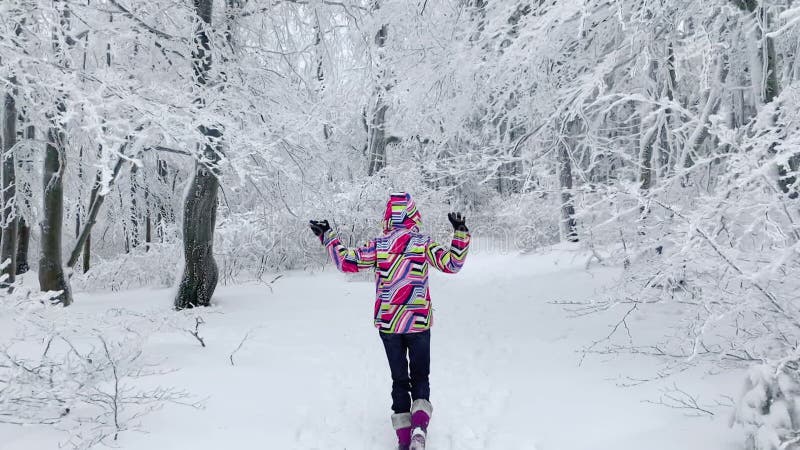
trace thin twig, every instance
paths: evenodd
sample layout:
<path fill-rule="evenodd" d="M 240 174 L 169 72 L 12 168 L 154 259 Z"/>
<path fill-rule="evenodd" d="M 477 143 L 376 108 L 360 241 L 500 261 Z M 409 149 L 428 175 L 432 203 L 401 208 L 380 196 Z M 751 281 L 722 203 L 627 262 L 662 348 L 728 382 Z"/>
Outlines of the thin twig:
<path fill-rule="evenodd" d="M 720 258 L 742 277 L 763 294 L 774 307 L 796 327 L 800 329 L 800 324 L 785 311 L 773 294 L 764 289 L 757 281 L 745 276 L 743 271 L 729 258 L 725 255 L 707 234 L 699 227 L 692 224 L 691 220 L 673 208 L 663 203 L 656 199 L 651 200 L 666 210 L 667 210 L 689 223 L 698 234 L 704 239 Z"/>
<path fill-rule="evenodd" d="M 186 39 L 174 36 L 150 26 L 141 19 L 136 16 L 128 9 L 123 6 L 116 0 L 109 0 L 110 3 L 126 16 L 138 24 L 151 33 L 164 39 L 185 43 L 189 42 Z"/>
<path fill-rule="evenodd" d="M 205 348 L 206 346 L 204 339 L 199 334 L 199 326 L 205 324 L 205 323 L 202 317 L 199 316 L 195 318 L 196 323 L 195 324 L 195 329 L 193 330 L 187 330 L 187 332 L 193 336 L 200 342 L 201 346 Z"/>
<path fill-rule="evenodd" d="M 249 337 L 250 335 L 250 331 L 248 331 L 244 336 L 235 349 L 229 356 L 229 361 L 230 359 L 231 366 L 235 366 L 234 357 L 234 356 L 243 346 L 245 342 Z"/>

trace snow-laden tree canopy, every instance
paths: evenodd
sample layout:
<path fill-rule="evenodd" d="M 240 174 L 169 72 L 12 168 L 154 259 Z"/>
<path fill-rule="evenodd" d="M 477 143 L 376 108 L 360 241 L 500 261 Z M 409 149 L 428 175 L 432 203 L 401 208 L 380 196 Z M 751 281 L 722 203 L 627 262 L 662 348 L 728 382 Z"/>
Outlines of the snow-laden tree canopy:
<path fill-rule="evenodd" d="M 691 312 L 677 322 L 675 334 L 652 342 L 613 335 L 586 349 L 590 352 L 631 352 L 656 357 L 674 371 L 701 358 L 723 366 L 761 364 L 797 379 L 800 219 L 798 169 L 800 6 L 785 0 L 503 0 L 4 0 L 0 5 L 0 84 L 4 97 L 3 228 L 3 259 L 14 253 L 20 273 L 29 265 L 42 274 L 63 251 L 68 283 L 80 289 L 175 284 L 182 243 L 193 223 L 181 223 L 203 173 L 220 184 L 211 240 L 220 282 L 259 278 L 267 271 L 315 267 L 321 252 L 306 230 L 308 218 L 328 218 L 351 244 L 377 231 L 381 206 L 390 190 L 414 192 L 431 233 L 445 233 L 446 211 L 464 210 L 476 235 L 497 248 L 526 250 L 563 241 L 589 247 L 602 263 L 625 265 L 625 284 L 586 308 L 654 311 L 675 301 Z M 797 440 L 798 417 L 769 443 Z M 63 238 L 55 242 L 51 223 L 63 216 Z M 63 207 L 51 194 L 63 182 Z M 768 422 L 742 414 L 758 430 Z"/>

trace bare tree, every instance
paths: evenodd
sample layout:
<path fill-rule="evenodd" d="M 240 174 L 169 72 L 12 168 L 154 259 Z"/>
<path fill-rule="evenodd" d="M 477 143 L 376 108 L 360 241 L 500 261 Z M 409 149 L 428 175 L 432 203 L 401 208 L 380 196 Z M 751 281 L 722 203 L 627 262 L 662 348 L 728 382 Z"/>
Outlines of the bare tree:
<path fill-rule="evenodd" d="M 92 189 L 90 200 L 90 205 L 86 215 L 86 219 L 83 227 L 71 252 L 67 262 L 67 267 L 73 268 L 77 262 L 82 252 L 84 256 L 83 261 L 83 266 L 84 272 L 89 271 L 90 251 L 90 238 L 92 229 L 96 223 L 98 214 L 109 192 L 107 189 L 103 191 L 99 173 Z M 126 160 L 124 156 L 119 156 L 112 170 L 109 186 L 115 182 Z M 129 143 L 125 142 L 120 150 L 121 155 L 124 153 Z"/>
<path fill-rule="evenodd" d="M 557 144 L 557 158 L 558 176 L 560 191 L 560 208 L 562 237 L 569 242 L 578 242 L 577 223 L 575 216 L 575 212 L 573 194 L 573 183 L 571 151 L 571 147 L 575 141 L 575 135 L 577 132 L 577 119 L 572 119 L 567 126 L 567 136 L 563 138 Z"/>
<path fill-rule="evenodd" d="M 222 131 L 212 126 L 201 125 L 199 130 L 205 139 L 202 145 L 199 159 L 195 164 L 194 176 L 187 192 L 184 205 L 183 232 L 185 269 L 174 304 L 175 308 L 179 309 L 209 305 L 218 281 L 218 270 L 213 253 L 213 242 L 216 219 L 219 183 L 218 179 L 219 171 L 217 164 L 220 160 Z M 209 33 L 212 23 L 212 14 L 213 0 L 194 0 L 195 12 L 198 18 L 195 31 L 192 64 L 195 85 L 200 92 L 207 84 L 212 64 L 211 42 Z M 198 97 L 195 102 L 201 106 L 206 102 L 202 97 Z"/>
<path fill-rule="evenodd" d="M 16 201 L 16 159 L 15 155 L 17 144 L 17 122 L 19 114 L 16 99 L 18 93 L 16 76 L 12 73 L 10 77 L 5 95 L 2 117 L 2 135 L 0 139 L 2 154 L 2 197 L 3 209 L 0 213 L 2 220 L 2 231 L 0 239 L 0 264 L 8 260 L 9 262 L 0 273 L 7 275 L 5 282 L 10 284 L 15 281 L 17 262 L 18 231 L 19 217 Z M 21 26 L 17 23 L 14 27 L 14 33 L 18 38 L 22 32 Z"/>
<path fill-rule="evenodd" d="M 16 257 L 16 275 L 22 275 L 30 270 L 29 259 L 30 226 L 27 222 L 24 217 L 19 217 L 18 230 L 18 237 Z M 22 201 L 28 207 L 32 193 L 30 183 L 25 182 L 21 184 L 22 196 L 18 195 L 18 200 Z M 35 127 L 29 124 L 25 129 L 24 136 L 25 140 L 29 145 L 35 138 Z M 18 160 L 18 167 L 25 171 L 30 172 L 30 161 L 23 162 Z"/>
<path fill-rule="evenodd" d="M 2 200 L 3 204 L 2 219 L 3 230 L 0 246 L 0 263 L 8 261 L 0 273 L 8 276 L 3 283 L 13 283 L 15 279 L 17 263 L 18 217 L 16 205 L 16 182 L 15 175 L 16 163 L 14 153 L 17 140 L 16 124 L 18 113 L 15 100 L 16 90 L 12 88 L 5 96 L 2 120 Z M 16 82 L 12 76 L 11 83 Z"/>
<path fill-rule="evenodd" d="M 368 125 L 368 175 L 371 176 L 377 173 L 387 165 L 386 150 L 388 138 L 386 131 L 386 116 L 389 106 L 386 102 L 385 96 L 391 88 L 386 67 L 384 67 L 384 49 L 388 36 L 388 25 L 383 23 L 373 39 L 377 47 L 377 63 L 379 72 L 377 78 L 375 89 L 375 103 L 370 121 Z M 374 11 L 380 7 L 377 0 L 374 4 Z"/>
<path fill-rule="evenodd" d="M 55 111 L 49 114 L 49 123 L 43 170 L 43 209 L 41 225 L 41 245 L 38 274 L 40 287 L 43 291 L 60 291 L 55 300 L 66 307 L 73 302 L 68 282 L 63 269 L 61 249 L 62 245 L 63 211 L 63 184 L 66 162 L 66 137 L 65 122 L 66 107 L 64 93 L 60 93 L 56 100 Z M 60 19 L 53 32 L 53 51 L 61 60 L 62 64 L 66 65 L 66 58 L 63 58 L 66 31 L 69 24 L 69 14 L 64 0 L 57 0 L 56 5 L 60 10 Z"/>

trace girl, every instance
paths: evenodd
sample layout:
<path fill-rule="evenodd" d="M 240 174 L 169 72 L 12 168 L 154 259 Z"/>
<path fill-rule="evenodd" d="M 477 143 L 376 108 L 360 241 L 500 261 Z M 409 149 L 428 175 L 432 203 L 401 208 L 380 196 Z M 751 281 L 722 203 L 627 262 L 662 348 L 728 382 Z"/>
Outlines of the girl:
<path fill-rule="evenodd" d="M 454 228 L 454 236 L 449 250 L 438 244 L 428 236 L 419 233 L 421 218 L 409 193 L 390 194 L 383 220 L 383 235 L 370 241 L 363 247 L 352 249 L 344 247 L 330 228 L 328 221 L 310 221 L 311 229 L 320 239 L 339 270 L 346 272 L 374 269 L 376 276 L 376 297 L 373 317 L 388 358 L 392 379 L 392 423 L 397 435 L 399 450 L 424 450 L 427 430 L 433 408 L 429 401 L 430 333 L 432 314 L 428 285 L 428 265 L 446 273 L 457 273 L 463 266 L 469 246 L 470 236 L 461 213 L 448 213 L 448 218 Z"/>

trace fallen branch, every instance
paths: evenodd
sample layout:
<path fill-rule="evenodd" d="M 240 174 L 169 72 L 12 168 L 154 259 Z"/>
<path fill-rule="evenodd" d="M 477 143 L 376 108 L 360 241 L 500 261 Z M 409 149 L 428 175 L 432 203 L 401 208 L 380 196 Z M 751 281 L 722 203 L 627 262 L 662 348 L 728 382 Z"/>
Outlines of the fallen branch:
<path fill-rule="evenodd" d="M 202 317 L 198 316 L 195 319 L 195 326 L 194 330 L 187 330 L 187 332 L 193 336 L 198 340 L 202 347 L 206 347 L 204 339 L 199 334 L 199 327 L 205 323 Z"/>
<path fill-rule="evenodd" d="M 234 357 L 234 356 L 243 346 L 246 341 L 249 338 L 250 332 L 249 330 L 244 336 L 232 353 L 229 355 L 229 359 L 232 366 L 235 366 Z"/>

